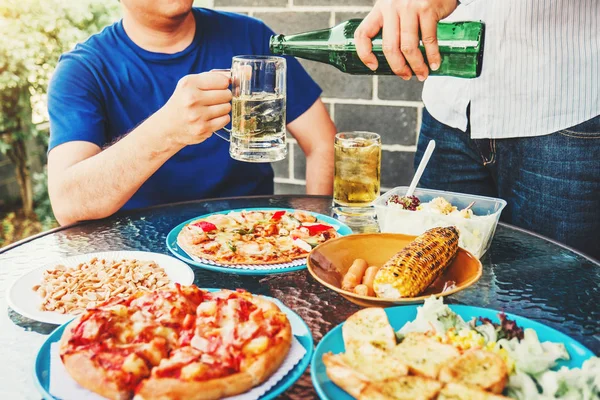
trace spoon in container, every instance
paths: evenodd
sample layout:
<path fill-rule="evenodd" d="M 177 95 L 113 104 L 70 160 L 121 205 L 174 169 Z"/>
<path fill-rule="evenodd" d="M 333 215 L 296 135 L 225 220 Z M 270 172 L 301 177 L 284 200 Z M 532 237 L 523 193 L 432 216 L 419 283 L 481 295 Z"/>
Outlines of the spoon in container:
<path fill-rule="evenodd" d="M 472 208 L 475 203 L 475 201 L 473 201 L 464 209 L 460 211 L 467 211 Z"/>
<path fill-rule="evenodd" d="M 407 197 L 412 196 L 424 171 L 435 148 L 435 140 L 430 140 L 426 149 L 413 178 L 409 187 L 405 195 Z"/>

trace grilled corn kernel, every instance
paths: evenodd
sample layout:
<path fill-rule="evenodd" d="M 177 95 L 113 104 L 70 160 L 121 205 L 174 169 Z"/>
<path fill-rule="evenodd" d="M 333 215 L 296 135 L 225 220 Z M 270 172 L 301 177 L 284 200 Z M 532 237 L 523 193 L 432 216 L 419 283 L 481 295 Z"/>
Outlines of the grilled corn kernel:
<path fill-rule="evenodd" d="M 421 293 L 442 274 L 454 258 L 458 250 L 458 233 L 455 227 L 433 228 L 417 238 L 402 250 L 391 258 L 376 274 L 373 287 L 378 297 L 389 298 L 414 297 Z"/>
<path fill-rule="evenodd" d="M 444 343 L 450 344 L 454 346 L 462 352 L 475 348 L 486 350 L 494 353 L 500 356 L 506 364 L 508 373 L 511 374 L 515 372 L 515 361 L 511 358 L 506 350 L 498 346 L 497 342 L 485 342 L 485 338 L 475 331 L 471 330 L 464 330 L 457 333 L 452 329 L 447 331 L 445 336 L 436 336 L 437 339 Z"/>

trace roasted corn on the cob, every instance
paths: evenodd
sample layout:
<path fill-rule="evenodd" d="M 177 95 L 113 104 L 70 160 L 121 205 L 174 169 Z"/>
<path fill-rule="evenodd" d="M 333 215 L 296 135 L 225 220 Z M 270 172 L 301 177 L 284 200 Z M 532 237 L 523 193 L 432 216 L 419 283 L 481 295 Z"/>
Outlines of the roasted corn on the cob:
<path fill-rule="evenodd" d="M 414 297 L 421 293 L 441 275 L 454 259 L 458 250 L 458 233 L 455 227 L 448 227 L 444 228 L 434 228 L 427 231 L 390 259 L 377 273 L 373 285 L 374 290 L 378 297 L 389 298 Z"/>

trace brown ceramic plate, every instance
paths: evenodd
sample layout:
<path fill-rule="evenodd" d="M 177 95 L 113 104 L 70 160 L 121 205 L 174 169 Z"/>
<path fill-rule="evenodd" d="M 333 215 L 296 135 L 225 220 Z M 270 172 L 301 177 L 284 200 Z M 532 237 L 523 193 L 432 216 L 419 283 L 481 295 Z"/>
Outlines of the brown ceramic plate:
<path fill-rule="evenodd" d="M 395 254 L 416 238 L 414 236 L 386 233 L 373 233 L 371 234 L 358 234 L 346 236 L 331 240 L 318 246 L 309 254 L 307 262 L 308 270 L 313 277 L 322 284 L 335 291 L 350 301 L 361 306 L 368 307 L 378 306 L 383 307 L 423 302 L 429 295 L 446 296 L 461 291 L 478 281 L 482 273 L 482 266 L 479 260 L 466 250 L 459 248 L 457 256 L 441 277 L 432 284 L 418 297 L 395 299 L 389 299 L 359 295 L 341 289 L 341 280 L 355 259 L 362 258 L 371 266 L 382 266 Z M 443 293 L 442 290 L 446 281 L 452 281 L 456 282 L 456 287 Z"/>

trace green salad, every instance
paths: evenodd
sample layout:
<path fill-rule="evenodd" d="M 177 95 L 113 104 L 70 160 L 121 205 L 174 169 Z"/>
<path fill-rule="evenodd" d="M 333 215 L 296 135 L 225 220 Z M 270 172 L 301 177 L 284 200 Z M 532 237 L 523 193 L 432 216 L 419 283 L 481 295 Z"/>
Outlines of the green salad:
<path fill-rule="evenodd" d="M 570 356 L 563 343 L 545 342 L 540 341 L 535 330 L 529 328 L 523 329 L 502 313 L 498 313 L 498 321 L 494 322 L 486 318 L 479 318 L 466 322 L 439 299 L 432 296 L 426 300 L 422 306 L 418 308 L 416 320 L 406 323 L 396 334 L 399 339 L 412 332 L 425 332 L 436 335 L 442 342 L 451 344 L 463 351 L 472 348 L 479 348 L 499 354 L 508 366 L 509 378 L 503 395 L 520 400 L 550 399 L 591 400 L 600 399 L 600 358 L 593 357 L 585 361 L 580 368 L 557 367 L 560 360 L 569 360 Z"/>

